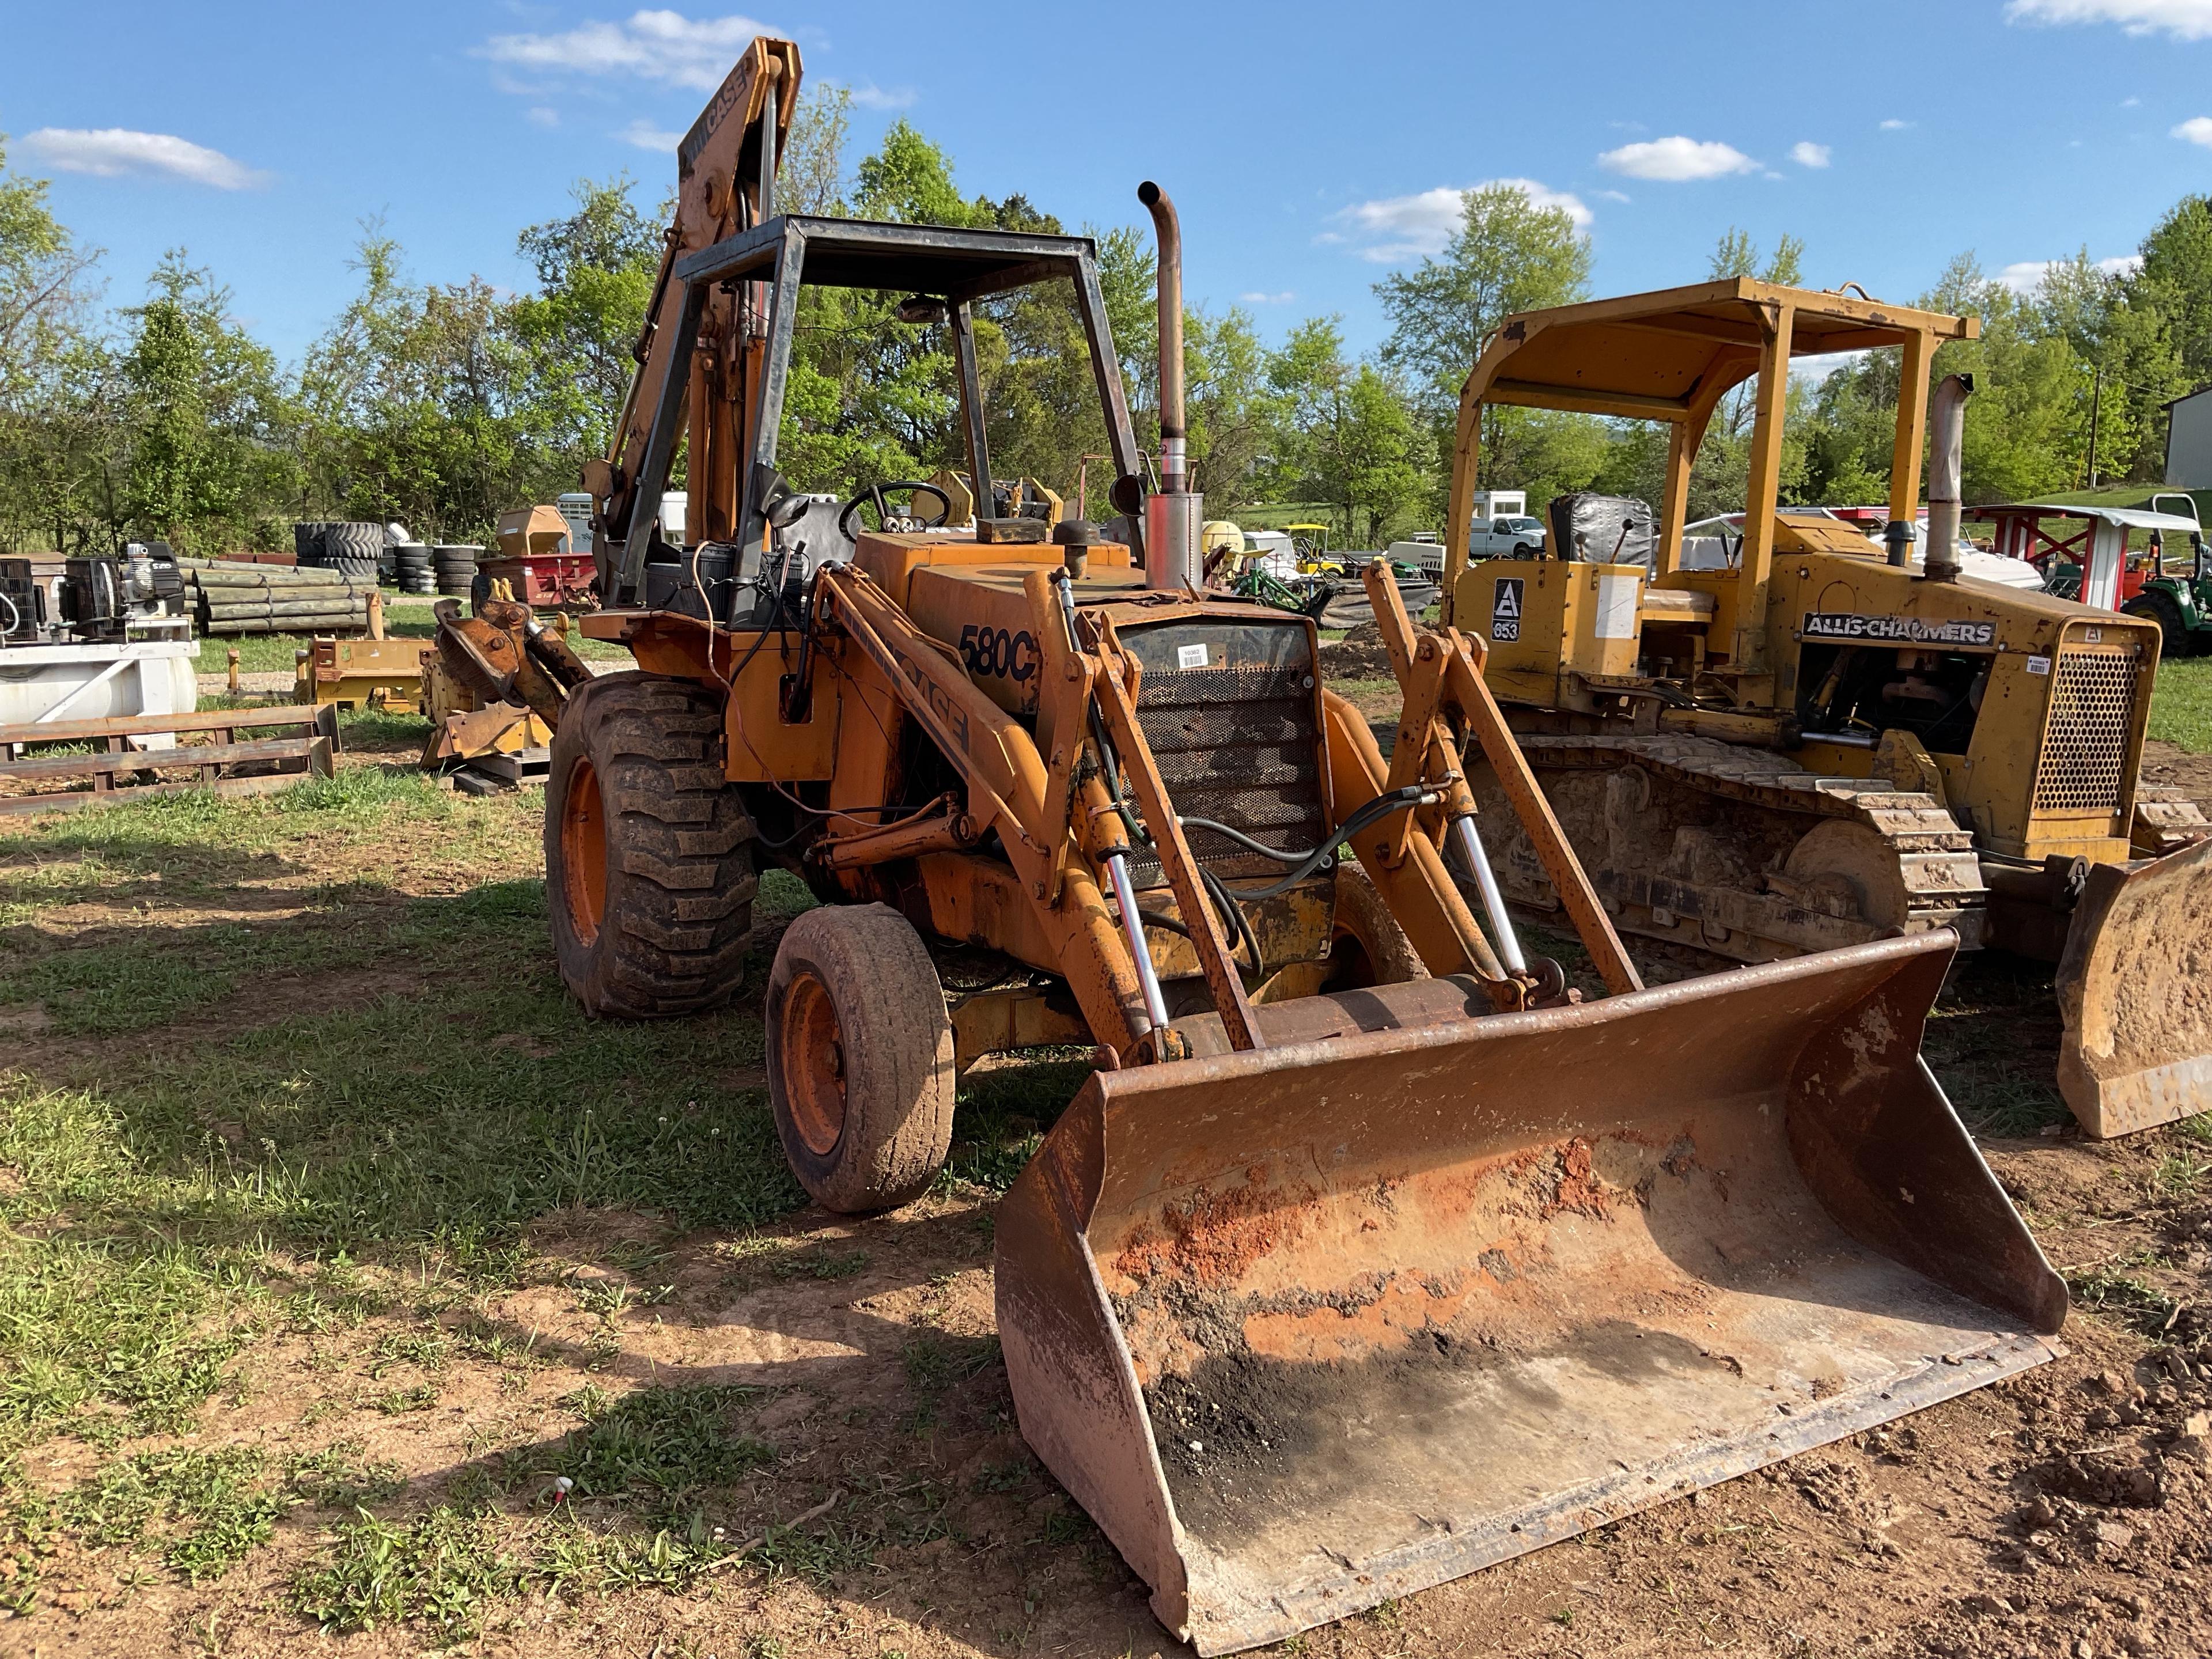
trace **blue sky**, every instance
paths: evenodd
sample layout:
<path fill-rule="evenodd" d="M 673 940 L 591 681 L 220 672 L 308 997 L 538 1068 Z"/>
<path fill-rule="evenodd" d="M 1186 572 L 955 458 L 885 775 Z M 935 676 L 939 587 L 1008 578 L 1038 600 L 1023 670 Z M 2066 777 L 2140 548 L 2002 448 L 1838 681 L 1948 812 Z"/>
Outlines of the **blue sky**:
<path fill-rule="evenodd" d="M 572 179 L 631 170 L 655 201 L 673 180 L 672 142 L 757 28 L 798 39 L 808 75 L 854 89 L 856 155 L 902 114 L 951 152 L 964 191 L 1024 194 L 1072 224 L 1141 223 L 1134 185 L 1157 177 L 1182 206 L 1194 301 L 1248 306 L 1271 335 L 1306 314 L 1336 311 L 1358 348 L 1384 332 L 1370 284 L 1439 243 L 1461 187 L 1508 178 L 1566 203 L 1592 235 L 1599 294 L 1694 280 L 1725 228 L 1804 239 L 1808 279 L 1907 299 L 1964 248 L 1996 273 L 2087 249 L 2099 260 L 2123 258 L 2179 195 L 2212 188 L 2212 0 L 1998 0 L 1860 5 L 1382 4 L 1354 18 L 1335 4 L 1211 4 L 1127 9 L 763 0 L 758 21 L 711 4 L 666 9 L 521 0 L 185 5 L 80 0 L 68 6 L 12 5 L 0 68 L 0 121 L 15 167 L 52 178 L 55 207 L 81 238 L 102 248 L 110 301 L 131 303 L 164 249 L 181 246 L 234 289 L 239 312 L 289 359 L 330 323 L 355 285 L 347 261 L 362 219 L 380 215 L 416 278 L 523 283 L 515 231 L 562 210 Z"/>

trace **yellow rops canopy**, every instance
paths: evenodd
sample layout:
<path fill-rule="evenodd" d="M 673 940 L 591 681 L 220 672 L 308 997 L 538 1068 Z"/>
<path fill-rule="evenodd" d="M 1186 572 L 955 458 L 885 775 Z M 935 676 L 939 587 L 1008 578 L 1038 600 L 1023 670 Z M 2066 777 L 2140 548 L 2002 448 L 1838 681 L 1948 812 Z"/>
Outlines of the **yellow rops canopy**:
<path fill-rule="evenodd" d="M 1448 535 L 1447 582 L 1464 561 L 1477 468 L 1481 405 L 1509 404 L 1668 422 L 1671 429 L 1666 501 L 1661 518 L 1662 568 L 1670 568 L 1680 541 L 1690 465 L 1720 397 L 1753 374 L 1760 379 L 1746 519 L 1747 538 L 1762 543 L 1771 532 L 1788 359 L 1882 347 L 1904 348 L 1903 386 L 1893 470 L 1892 512 L 1907 516 L 1917 507 L 1929 357 L 1936 343 L 1978 337 L 1978 320 L 1882 303 L 1839 292 L 1808 290 L 1737 278 L 1516 314 L 1494 335 L 1462 387 Z M 1763 558 L 1767 548 L 1747 546 L 1747 556 Z"/>

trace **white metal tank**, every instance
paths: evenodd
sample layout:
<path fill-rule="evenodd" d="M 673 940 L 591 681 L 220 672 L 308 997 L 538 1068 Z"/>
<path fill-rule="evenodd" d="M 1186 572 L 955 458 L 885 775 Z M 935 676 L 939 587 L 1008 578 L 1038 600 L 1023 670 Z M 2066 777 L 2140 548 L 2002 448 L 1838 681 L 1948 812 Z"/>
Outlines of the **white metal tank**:
<path fill-rule="evenodd" d="M 194 712 L 197 708 L 198 641 L 187 639 L 101 643 L 70 642 L 0 647 L 0 726 Z M 149 747 L 168 746 L 151 738 L 143 740 Z"/>

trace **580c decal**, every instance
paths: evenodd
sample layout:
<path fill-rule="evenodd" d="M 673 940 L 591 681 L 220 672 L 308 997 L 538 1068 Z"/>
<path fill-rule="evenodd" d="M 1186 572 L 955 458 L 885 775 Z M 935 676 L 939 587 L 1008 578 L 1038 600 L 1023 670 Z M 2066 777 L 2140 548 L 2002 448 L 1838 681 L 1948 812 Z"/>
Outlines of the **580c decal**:
<path fill-rule="evenodd" d="M 1036 675 L 1040 661 L 1035 637 L 1026 629 L 1013 633 L 1006 629 L 970 623 L 963 629 L 957 645 L 963 661 L 971 675 L 1008 678 L 1018 683 L 1025 683 Z"/>

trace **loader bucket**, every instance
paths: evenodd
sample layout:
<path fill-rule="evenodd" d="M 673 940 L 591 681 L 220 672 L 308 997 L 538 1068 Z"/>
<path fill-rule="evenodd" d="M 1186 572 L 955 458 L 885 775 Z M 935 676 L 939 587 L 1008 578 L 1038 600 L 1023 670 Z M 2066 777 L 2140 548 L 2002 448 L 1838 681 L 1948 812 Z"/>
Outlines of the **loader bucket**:
<path fill-rule="evenodd" d="M 2057 1073 L 2062 1095 L 2088 1134 L 2105 1139 L 2212 1110 L 2212 839 L 2153 860 L 2130 866 L 2094 866 L 2070 927 L 2056 984 L 2066 1029 Z"/>
<path fill-rule="evenodd" d="M 1489 1004 L 1470 981 L 1443 980 L 1262 1007 L 1273 1047 L 1094 1076 L 1001 1205 L 996 1224 L 998 1322 L 1024 1437 L 1152 1587 L 1154 1610 L 1201 1654 L 1231 1653 L 1416 1591 L 2028 1368 L 2052 1356 L 2067 1297 L 1919 1057 L 1919 1035 L 1955 942 L 1935 933 L 1789 960 L 1559 1010 L 1469 1018 Z"/>

